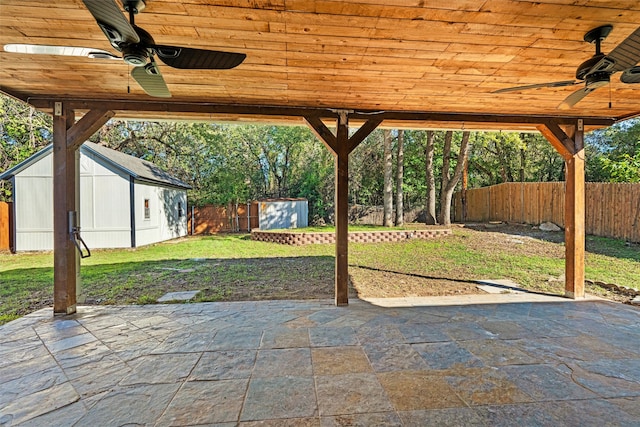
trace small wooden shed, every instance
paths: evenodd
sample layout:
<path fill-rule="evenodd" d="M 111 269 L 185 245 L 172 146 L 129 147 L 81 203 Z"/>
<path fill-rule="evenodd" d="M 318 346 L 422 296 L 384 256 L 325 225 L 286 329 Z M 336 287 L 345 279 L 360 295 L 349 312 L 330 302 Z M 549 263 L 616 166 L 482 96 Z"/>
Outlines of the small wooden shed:
<path fill-rule="evenodd" d="M 164 171 L 153 163 L 86 141 L 79 150 L 80 189 L 80 202 L 79 223 L 81 236 L 89 248 L 117 248 L 142 246 L 187 235 L 187 219 L 186 214 L 188 185 Z M 53 250 L 53 145 L 49 145 L 29 158 L 0 175 L 0 179 L 10 180 L 13 188 L 12 221 L 10 231 L 13 244 L 12 251 Z"/>

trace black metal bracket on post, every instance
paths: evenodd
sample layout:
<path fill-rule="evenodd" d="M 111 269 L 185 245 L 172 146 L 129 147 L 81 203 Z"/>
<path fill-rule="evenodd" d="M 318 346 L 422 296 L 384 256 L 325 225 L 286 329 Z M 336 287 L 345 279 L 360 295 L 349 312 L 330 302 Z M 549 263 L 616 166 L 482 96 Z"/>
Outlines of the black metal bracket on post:
<path fill-rule="evenodd" d="M 91 256 L 90 250 L 82 238 L 80 234 L 80 227 L 77 221 L 77 211 L 69 211 L 68 213 L 69 223 L 68 227 L 71 241 L 73 242 L 77 249 L 81 258 L 87 258 Z"/>

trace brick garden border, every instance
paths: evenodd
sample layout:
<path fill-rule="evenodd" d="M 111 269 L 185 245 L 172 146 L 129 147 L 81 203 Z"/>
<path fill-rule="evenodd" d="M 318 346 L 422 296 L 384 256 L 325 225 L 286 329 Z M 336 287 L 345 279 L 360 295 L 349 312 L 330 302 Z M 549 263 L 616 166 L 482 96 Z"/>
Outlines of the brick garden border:
<path fill-rule="evenodd" d="M 450 228 L 431 228 L 429 229 L 399 230 L 361 231 L 349 232 L 349 242 L 361 243 L 399 242 L 414 239 L 430 239 L 452 234 Z M 297 245 L 335 243 L 335 232 L 291 232 L 251 230 L 251 240 L 291 245 Z"/>

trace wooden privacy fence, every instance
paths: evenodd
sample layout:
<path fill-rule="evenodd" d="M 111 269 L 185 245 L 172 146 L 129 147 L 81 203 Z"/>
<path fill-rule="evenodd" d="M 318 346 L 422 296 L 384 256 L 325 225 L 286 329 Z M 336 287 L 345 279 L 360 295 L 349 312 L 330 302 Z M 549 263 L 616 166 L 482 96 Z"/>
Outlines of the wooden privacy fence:
<path fill-rule="evenodd" d="M 12 204 L 5 202 L 0 202 L 0 250 L 7 250 L 11 249 L 12 245 Z"/>
<path fill-rule="evenodd" d="M 454 197 L 454 220 L 459 222 L 478 221 L 499 221 L 534 224 L 538 224 L 549 221 L 564 228 L 564 204 L 565 182 L 545 182 L 543 183 L 504 183 L 488 187 L 466 190 L 465 218 L 463 214 L 462 191 L 457 192 Z M 620 183 L 586 183 L 585 187 L 586 221 L 585 225 L 587 234 L 623 239 L 634 242 L 640 242 L 640 184 Z"/>
<path fill-rule="evenodd" d="M 230 204 L 227 206 L 220 206 L 208 205 L 201 207 L 193 207 L 189 210 L 188 217 L 188 226 L 189 234 L 195 235 L 204 234 L 212 234 L 220 232 L 235 232 L 248 231 L 259 227 L 258 202 L 253 202 L 249 204 Z"/>

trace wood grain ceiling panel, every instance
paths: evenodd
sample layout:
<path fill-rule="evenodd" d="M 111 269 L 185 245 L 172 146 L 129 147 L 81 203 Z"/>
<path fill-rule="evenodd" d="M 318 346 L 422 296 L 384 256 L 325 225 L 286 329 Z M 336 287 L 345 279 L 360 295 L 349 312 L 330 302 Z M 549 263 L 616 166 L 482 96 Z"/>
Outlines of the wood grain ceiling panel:
<path fill-rule="evenodd" d="M 476 114 L 506 112 L 525 115 L 567 116 L 556 107 L 576 88 L 547 88 L 512 93 L 494 94 L 490 92 L 507 87 L 573 79 L 578 65 L 593 55 L 594 47 L 582 41 L 585 32 L 604 23 L 615 27 L 601 47 L 606 54 L 637 29 L 640 22 L 640 1 L 543 0 L 534 2 L 505 0 L 427 2 L 419 0 L 186 0 L 180 1 L 148 0 L 146 9 L 136 17 L 136 23 L 151 33 L 157 43 L 247 53 L 247 59 L 233 70 L 178 70 L 159 64 L 173 97 L 162 102 L 199 102 L 236 105 L 240 104 L 405 111 L 462 112 Z M 0 51 L 0 90 L 25 98 L 61 98 L 115 100 L 153 100 L 127 76 L 130 68 L 122 62 L 43 55 L 26 55 Z M 40 0 L 2 0 L 0 14 L 0 44 L 22 43 L 95 47 L 115 53 L 81 0 L 47 2 Z M 614 74 L 611 86 L 612 109 L 608 107 L 610 94 L 606 88 L 593 92 L 568 113 L 579 117 L 625 117 L 640 113 L 640 85 L 623 85 Z M 191 118 L 198 114 L 184 112 Z"/>

